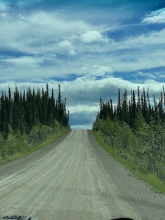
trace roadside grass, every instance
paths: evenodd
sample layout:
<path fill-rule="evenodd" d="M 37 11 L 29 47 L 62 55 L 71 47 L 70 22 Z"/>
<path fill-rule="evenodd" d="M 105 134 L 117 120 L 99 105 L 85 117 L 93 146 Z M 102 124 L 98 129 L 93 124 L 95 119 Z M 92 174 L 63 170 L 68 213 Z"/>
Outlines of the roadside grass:
<path fill-rule="evenodd" d="M 110 146 L 106 143 L 105 143 L 103 138 L 99 135 L 98 134 L 96 131 L 92 130 L 93 133 L 96 139 L 100 145 L 102 147 L 115 159 L 120 163 L 123 165 L 132 173 L 138 178 L 136 179 L 142 180 L 148 183 L 154 190 L 156 192 L 163 193 L 161 194 L 165 193 L 165 183 L 157 177 L 154 175 L 143 169 L 139 166 L 131 161 L 123 159 L 115 150 L 115 149 Z"/>
<path fill-rule="evenodd" d="M 52 134 L 52 135 L 41 144 L 37 146 L 29 147 L 28 149 L 24 149 L 24 151 L 22 152 L 18 152 L 13 155 L 9 156 L 6 160 L 0 160 L 0 165 L 3 165 L 16 160 L 24 157 L 44 147 L 53 142 L 68 131 L 70 130 L 66 128 L 57 133 Z"/>

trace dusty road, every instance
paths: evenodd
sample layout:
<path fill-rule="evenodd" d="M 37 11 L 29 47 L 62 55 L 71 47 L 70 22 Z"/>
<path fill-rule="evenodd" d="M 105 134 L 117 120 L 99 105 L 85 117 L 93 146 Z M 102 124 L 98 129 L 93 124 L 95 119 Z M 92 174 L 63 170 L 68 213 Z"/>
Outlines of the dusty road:
<path fill-rule="evenodd" d="M 91 131 L 83 130 L 69 132 L 51 144 L 36 152 L 19 160 L 10 163 L 0 167 L 0 216 L 13 215 L 23 215 L 35 217 L 39 220 L 76 220 L 80 219 L 85 220 L 109 220 L 116 217 L 131 217 L 140 220 L 161 220 L 165 219 L 165 195 L 160 195 L 156 193 L 146 184 L 135 178 L 121 165 L 109 156 L 97 143 Z"/>

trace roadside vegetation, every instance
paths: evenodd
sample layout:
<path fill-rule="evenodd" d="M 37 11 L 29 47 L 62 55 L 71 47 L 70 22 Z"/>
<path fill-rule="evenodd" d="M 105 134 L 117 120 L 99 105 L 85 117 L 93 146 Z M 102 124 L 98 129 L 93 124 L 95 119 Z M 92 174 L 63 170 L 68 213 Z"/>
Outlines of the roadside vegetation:
<path fill-rule="evenodd" d="M 127 93 L 126 89 L 121 99 L 120 96 L 120 90 L 118 90 L 118 102 L 117 106 L 113 107 L 112 101 L 105 103 L 100 98 L 100 111 L 93 124 L 93 133 L 98 141 L 111 155 L 128 168 L 141 179 L 147 182 L 154 187 L 155 190 L 165 193 L 165 114 L 164 110 L 165 102 L 165 95 L 164 88 L 160 95 L 159 102 L 157 103 L 154 96 L 152 107 L 150 103 L 149 93 L 143 88 L 142 95 L 138 87 L 137 96 L 135 96 L 135 92 L 131 90 L 131 100 L 127 101 Z"/>
<path fill-rule="evenodd" d="M 55 102 L 54 96 L 54 92 L 52 88 L 51 96 L 49 96 L 49 87 L 47 83 L 46 88 L 46 92 L 42 88 L 42 93 L 41 95 L 39 88 L 36 95 L 34 88 L 32 93 L 30 87 L 22 96 L 21 91 L 19 94 L 17 87 L 15 89 L 14 96 L 13 100 L 10 88 L 9 87 L 8 95 L 2 92 L 0 100 L 0 165 L 4 164 L 22 157 L 27 155 L 54 141 L 57 138 L 69 130 L 70 130 L 69 121 L 69 110 L 67 115 L 66 112 L 66 99 L 62 103 L 61 97 L 60 84 L 59 87 L 58 98 Z"/>

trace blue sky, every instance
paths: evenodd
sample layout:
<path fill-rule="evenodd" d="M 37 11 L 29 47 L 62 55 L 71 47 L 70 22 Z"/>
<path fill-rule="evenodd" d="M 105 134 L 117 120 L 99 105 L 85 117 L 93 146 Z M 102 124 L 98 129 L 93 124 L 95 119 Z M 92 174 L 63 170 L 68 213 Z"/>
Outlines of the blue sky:
<path fill-rule="evenodd" d="M 67 99 L 67 108 L 70 112 L 70 124 L 72 129 L 91 129 L 93 121 L 99 110 L 99 104 L 100 96 L 106 103 L 111 97 L 115 105 L 117 98 L 117 91 L 119 87 L 123 92 L 126 88 L 128 92 L 132 89 L 137 90 L 137 87 L 149 89 L 152 98 L 153 92 L 158 98 L 163 85 L 165 84 L 165 5 L 164 1 L 141 1 L 125 0 L 121 1 L 111 0 L 104 0 L 100 1 L 88 0 L 79 1 L 73 0 L 27 0 L 0 0 L 0 92 L 8 89 L 8 83 L 13 91 L 16 83 L 20 92 L 29 87 L 33 88 L 44 87 L 48 82 L 51 89 L 52 86 L 57 96 L 58 83 L 61 84 L 62 97 Z"/>

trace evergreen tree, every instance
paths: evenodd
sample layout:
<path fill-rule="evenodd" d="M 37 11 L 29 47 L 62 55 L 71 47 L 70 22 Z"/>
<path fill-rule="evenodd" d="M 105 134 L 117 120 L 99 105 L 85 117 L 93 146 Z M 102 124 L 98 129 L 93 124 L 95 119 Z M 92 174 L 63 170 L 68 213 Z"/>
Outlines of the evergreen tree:
<path fill-rule="evenodd" d="M 12 116 L 13 118 L 12 113 L 12 99 L 11 90 L 9 86 L 8 94 L 8 98 L 9 96 L 8 101 L 8 122 L 11 126 L 12 124 Z"/>
<path fill-rule="evenodd" d="M 58 84 L 59 89 L 58 94 L 57 107 L 58 113 L 57 114 L 58 120 L 61 124 L 62 120 L 62 112 L 63 114 L 62 104 L 61 95 L 60 84 Z"/>
<path fill-rule="evenodd" d="M 110 112 L 109 116 L 112 121 L 114 119 L 113 114 L 114 114 L 113 111 L 113 103 L 111 97 L 110 100 Z"/>
<path fill-rule="evenodd" d="M 118 101 L 117 106 L 113 107 L 112 103 L 112 99 L 106 103 L 103 102 L 102 98 L 100 98 L 100 109 L 99 118 L 105 120 L 106 120 L 107 116 L 112 120 L 116 119 L 120 121 L 125 122 L 133 129 L 135 128 L 135 122 L 137 115 L 138 114 L 142 114 L 145 121 L 148 125 L 150 122 L 151 118 L 154 118 L 155 124 L 157 124 L 161 122 L 164 122 L 165 115 L 164 110 L 165 101 L 165 97 L 164 86 L 163 88 L 163 92 L 160 93 L 160 96 L 158 105 L 154 95 L 153 96 L 154 104 L 152 107 L 151 105 L 149 97 L 149 91 L 148 89 L 146 94 L 145 89 L 144 87 L 141 96 L 140 94 L 140 90 L 138 86 L 137 93 L 137 102 L 136 99 L 135 91 L 131 89 L 131 100 L 127 101 L 127 91 L 125 90 L 121 101 L 120 94 L 120 89 L 118 89 Z M 65 112 L 64 110 L 64 114 L 65 116 Z"/>
<path fill-rule="evenodd" d="M 151 122 L 150 121 L 151 116 L 152 118 L 152 114 L 151 110 L 152 110 L 149 97 L 149 88 L 147 91 L 147 95 L 148 109 L 148 116 L 147 123 Z"/>
<path fill-rule="evenodd" d="M 128 123 L 129 121 L 129 114 L 128 110 L 127 97 L 127 92 L 126 89 L 123 95 L 122 102 L 121 110 L 119 111 L 121 111 L 119 119 L 120 117 L 122 121 Z"/>
<path fill-rule="evenodd" d="M 6 100 L 2 91 L 1 102 L 1 111 L 2 125 L 2 132 L 4 137 L 6 138 L 7 137 L 8 129 L 8 122 L 7 113 L 6 108 L 7 110 L 6 104 L 5 100 L 6 102 Z"/>
<path fill-rule="evenodd" d="M 159 116 L 162 122 L 164 121 L 163 110 L 163 94 L 161 91 L 161 97 L 160 95 L 158 106 Z"/>
<path fill-rule="evenodd" d="M 101 98 L 100 99 L 100 119 L 104 118 L 103 117 L 103 102 Z"/>
<path fill-rule="evenodd" d="M 56 112 L 55 105 L 55 101 L 53 87 L 52 89 L 51 98 L 51 102 L 53 114 L 53 120 L 57 119 L 56 118 L 56 114 L 55 110 Z"/>
<path fill-rule="evenodd" d="M 52 90 L 51 97 L 49 97 L 49 86 L 47 83 L 46 88 L 46 93 L 42 87 L 42 96 L 39 88 L 36 95 L 34 87 L 32 93 L 30 87 L 27 90 L 27 92 L 24 90 L 23 94 L 18 91 L 17 85 L 15 85 L 14 97 L 12 101 L 12 96 L 10 86 L 8 89 L 8 96 L 6 93 L 2 92 L 0 99 L 0 132 L 2 132 L 4 137 L 7 138 L 9 131 L 10 127 L 10 133 L 13 128 L 13 132 L 22 134 L 29 133 L 32 128 L 36 125 L 40 124 L 49 126 L 54 127 L 55 121 L 56 120 L 64 126 L 68 126 L 69 120 L 69 111 L 66 115 L 66 99 L 62 102 L 61 98 L 60 83 L 59 88 L 58 98 L 55 104 L 54 94 L 53 87 Z"/>
<path fill-rule="evenodd" d="M 51 126 L 52 127 L 54 122 L 53 111 L 51 98 L 49 98 L 48 103 L 48 109 L 47 114 L 48 124 L 47 122 L 48 126 Z"/>
<path fill-rule="evenodd" d="M 140 90 L 138 85 L 137 92 L 138 99 L 137 103 L 137 107 L 139 110 L 141 105 L 140 100 Z"/>
<path fill-rule="evenodd" d="M 117 111 L 117 115 L 120 120 L 121 118 L 121 102 L 120 93 L 120 89 L 118 87 L 118 100 Z"/>
<path fill-rule="evenodd" d="M 133 91 L 133 102 L 132 111 L 132 115 L 133 121 L 132 119 L 134 125 L 135 122 L 135 119 L 137 115 L 137 111 L 136 102 L 136 98 L 134 90 Z"/>
<path fill-rule="evenodd" d="M 42 87 L 42 92 L 41 105 L 42 111 L 41 109 L 42 113 L 42 118 L 41 121 L 42 119 L 42 124 L 47 125 L 47 110 L 46 99 L 45 95 L 46 96 L 43 88 Z"/>

